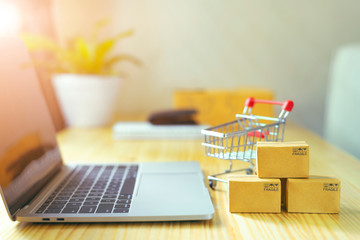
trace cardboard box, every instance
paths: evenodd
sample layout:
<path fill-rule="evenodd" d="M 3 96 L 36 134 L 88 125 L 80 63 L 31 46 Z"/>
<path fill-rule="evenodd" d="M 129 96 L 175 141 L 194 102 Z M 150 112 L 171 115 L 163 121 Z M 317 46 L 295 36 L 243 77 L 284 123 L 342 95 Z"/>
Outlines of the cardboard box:
<path fill-rule="evenodd" d="M 256 160 L 258 175 L 261 178 L 305 178 L 309 176 L 309 145 L 303 141 L 297 142 L 257 142 L 257 158 Z"/>
<path fill-rule="evenodd" d="M 306 179 L 287 179 L 286 202 L 287 212 L 309 213 L 339 213 L 340 207 L 340 182 L 338 179 L 331 177 L 316 176 L 312 176 Z"/>
<path fill-rule="evenodd" d="M 261 179 L 255 176 L 233 176 L 229 178 L 229 212 L 248 212 L 275 213 L 281 213 L 281 184 L 279 179 Z"/>
<path fill-rule="evenodd" d="M 243 88 L 239 89 L 227 89 L 221 90 L 217 89 L 183 90 L 175 90 L 173 98 L 174 108 L 178 109 L 189 108 L 197 109 L 199 123 L 213 125 L 211 126 L 222 124 L 236 119 L 235 116 L 238 113 L 242 113 L 245 101 L 247 97 L 253 97 L 257 99 L 262 99 L 273 100 L 273 92 L 268 89 L 262 89 Z M 273 106 L 268 104 L 257 104 L 253 109 L 253 114 L 263 116 L 273 116 Z"/>

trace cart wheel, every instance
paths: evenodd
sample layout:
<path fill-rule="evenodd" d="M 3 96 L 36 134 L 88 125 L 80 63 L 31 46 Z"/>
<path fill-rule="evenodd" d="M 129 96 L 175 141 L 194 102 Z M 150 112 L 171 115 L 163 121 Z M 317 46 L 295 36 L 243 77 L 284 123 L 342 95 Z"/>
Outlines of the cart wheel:
<path fill-rule="evenodd" d="M 246 170 L 246 174 L 248 175 L 252 175 L 253 174 L 253 170 L 249 168 L 249 169 Z"/>
<path fill-rule="evenodd" d="M 216 184 L 217 182 L 213 180 L 209 180 L 209 187 L 213 190 L 215 190 Z"/>

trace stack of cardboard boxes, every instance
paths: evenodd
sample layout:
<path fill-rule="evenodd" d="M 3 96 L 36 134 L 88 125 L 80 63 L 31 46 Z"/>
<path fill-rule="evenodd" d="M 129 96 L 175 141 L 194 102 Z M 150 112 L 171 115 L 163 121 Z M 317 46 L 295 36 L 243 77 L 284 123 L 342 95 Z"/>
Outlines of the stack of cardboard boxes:
<path fill-rule="evenodd" d="M 340 181 L 334 177 L 313 176 L 309 175 L 309 147 L 307 143 L 303 142 L 257 142 L 257 176 L 237 176 L 229 177 L 229 208 L 230 212 L 247 212 L 280 213 L 282 205 L 288 212 L 307 213 L 338 213 L 340 208 Z"/>
<path fill-rule="evenodd" d="M 256 99 L 273 100 L 274 93 L 269 89 L 247 88 L 240 88 L 238 89 L 225 89 L 221 90 L 217 89 L 187 90 L 178 90 L 174 92 L 173 99 L 175 109 L 196 109 L 198 113 L 197 116 L 197 121 L 201 124 L 207 124 L 213 126 L 235 120 L 235 113 L 242 113 L 244 107 L 244 103 L 248 96 L 252 96 Z M 260 104 L 255 107 L 252 112 L 254 115 L 265 116 L 273 116 L 273 106 L 269 104 Z"/>

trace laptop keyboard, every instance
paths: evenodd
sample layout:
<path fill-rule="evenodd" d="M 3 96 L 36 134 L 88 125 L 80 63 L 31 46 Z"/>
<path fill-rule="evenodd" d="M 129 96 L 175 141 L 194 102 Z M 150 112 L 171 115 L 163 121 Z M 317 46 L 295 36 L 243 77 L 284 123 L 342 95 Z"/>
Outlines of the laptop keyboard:
<path fill-rule="evenodd" d="M 102 213 L 128 213 L 130 208 L 138 170 L 138 165 L 122 166 L 80 166 L 74 169 L 71 175 L 62 182 L 42 205 L 36 212 L 36 214 L 52 214 L 56 213 L 73 214 L 79 213 L 83 214 Z"/>

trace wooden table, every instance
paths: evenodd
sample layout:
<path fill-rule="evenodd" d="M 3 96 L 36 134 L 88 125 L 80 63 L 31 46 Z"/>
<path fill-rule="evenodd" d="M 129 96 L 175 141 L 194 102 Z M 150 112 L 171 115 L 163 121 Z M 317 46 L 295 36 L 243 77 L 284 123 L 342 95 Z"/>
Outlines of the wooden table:
<path fill-rule="evenodd" d="M 134 239 L 250 239 L 254 238 L 261 239 L 269 238 L 276 239 L 288 239 L 292 238 L 307 239 L 360 239 L 360 161 L 329 144 L 318 136 L 302 128 L 288 123 L 285 135 L 286 141 L 297 140 L 306 140 L 310 146 L 310 170 L 312 174 L 337 176 L 342 181 L 340 214 L 292 214 L 284 212 L 280 214 L 231 214 L 228 209 L 227 185 L 219 183 L 216 191 L 210 191 L 216 213 L 214 219 L 210 221 L 184 222 L 135 223 L 67 224 L 35 224 L 12 222 L 7 215 L 4 206 L 0 203 L 0 239 Z M 228 161 L 208 158 L 204 156 L 201 140 L 157 140 L 153 141 L 143 140 L 127 140 L 117 141 L 113 140 L 110 128 L 84 130 L 80 129 L 68 129 L 58 134 L 58 138 L 65 162 L 107 162 L 112 163 L 123 162 L 197 160 L 200 162 L 205 175 L 221 172 L 228 167 Z M 234 167 L 242 167 L 245 163 L 237 161 Z"/>

